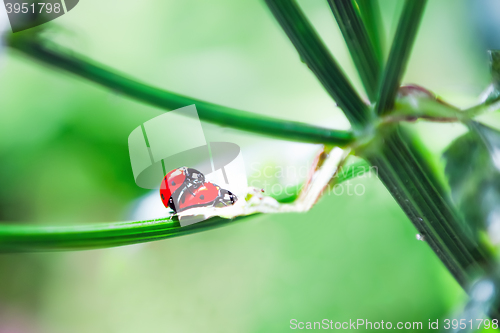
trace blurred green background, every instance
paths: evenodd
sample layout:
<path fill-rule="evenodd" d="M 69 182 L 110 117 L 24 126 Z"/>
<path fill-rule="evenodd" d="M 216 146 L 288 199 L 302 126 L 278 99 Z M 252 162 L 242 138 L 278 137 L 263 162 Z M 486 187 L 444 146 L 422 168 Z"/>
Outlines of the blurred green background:
<path fill-rule="evenodd" d="M 415 239 L 416 231 L 380 182 L 374 177 L 353 180 L 365 187 L 364 195 L 326 195 L 309 213 L 258 216 L 242 223 L 194 235 L 120 248 L 75 252 L 0 255 L 0 333 L 199 332 L 288 332 L 291 318 L 300 321 L 366 319 L 373 321 L 423 321 L 447 318 L 466 301 L 465 294 L 425 243 Z M 349 128 L 348 122 L 298 56 L 262 1 L 199 0 L 169 1 L 82 0 L 74 10 L 46 26 L 54 41 L 155 86 L 220 104 L 267 115 L 342 129 Z M 150 192 L 135 186 L 128 154 L 127 137 L 134 128 L 163 112 L 57 70 L 43 66 L 9 49 L 0 55 L 0 219 L 5 222 L 67 225 L 131 219 L 138 202 Z M 489 81 L 484 40 L 473 12 L 478 5 L 464 0 L 430 0 L 404 81 L 423 85 L 457 106 L 472 105 Z M 293 144 L 210 125 L 206 126 L 209 139 L 236 142 L 242 147 L 247 166 L 307 166 L 318 146 Z M 357 88 L 362 87 L 326 1 L 300 0 L 300 4 Z M 465 131 L 459 125 L 412 125 L 436 158 L 457 133 Z M 401 1 L 383 0 L 382 9 L 388 42 L 394 31 Z M 253 167 L 247 168 L 250 180 L 258 180 Z M 289 178 L 269 182 L 299 182 Z"/>

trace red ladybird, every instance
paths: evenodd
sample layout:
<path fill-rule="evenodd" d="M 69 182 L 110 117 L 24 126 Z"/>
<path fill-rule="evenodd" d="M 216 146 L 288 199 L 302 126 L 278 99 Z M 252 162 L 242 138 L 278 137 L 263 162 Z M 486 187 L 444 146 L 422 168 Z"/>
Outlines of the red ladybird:
<path fill-rule="evenodd" d="M 203 184 L 205 180 L 203 174 L 197 170 L 192 168 L 182 167 L 173 170 L 168 173 L 163 179 L 160 188 L 160 195 L 163 203 L 165 207 L 169 207 L 169 199 L 179 191 L 187 188 L 189 193 Z"/>
<path fill-rule="evenodd" d="M 203 185 L 197 188 L 192 192 L 188 191 L 187 189 L 180 191 L 178 196 L 172 196 L 169 201 L 169 207 L 175 211 L 173 212 L 181 212 L 190 208 L 199 207 L 205 207 L 209 206 L 216 207 L 226 206 L 229 204 L 233 204 L 237 201 L 237 197 L 231 192 L 209 182 L 205 182 Z"/>

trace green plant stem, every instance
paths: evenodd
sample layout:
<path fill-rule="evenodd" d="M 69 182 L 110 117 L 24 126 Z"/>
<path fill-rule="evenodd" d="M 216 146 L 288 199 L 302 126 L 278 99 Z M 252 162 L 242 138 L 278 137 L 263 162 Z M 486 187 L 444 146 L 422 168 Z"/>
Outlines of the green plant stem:
<path fill-rule="evenodd" d="M 301 58 L 313 72 L 328 92 L 334 99 L 350 121 L 353 128 L 358 128 L 367 124 L 372 118 L 368 107 L 361 99 L 334 59 L 294 0 L 266 0 L 267 5 L 297 50 Z"/>
<path fill-rule="evenodd" d="M 409 135 L 396 124 L 384 139 L 385 143 L 381 152 L 366 156 L 368 160 L 378 169 L 378 174 L 380 179 L 434 252 L 447 268 L 464 290 L 469 291 L 472 284 L 480 277 L 493 274 L 496 270 L 496 262 L 492 255 L 485 246 L 475 241 L 469 230 L 465 230 L 464 224 L 460 219 L 451 203 L 445 190 L 441 187 L 436 175 Z M 491 318 L 500 319 L 500 307 L 496 305 L 487 313 Z"/>
<path fill-rule="evenodd" d="M 399 22 L 391 49 L 386 67 L 383 76 L 379 97 L 377 104 L 377 112 L 380 116 L 391 111 L 394 106 L 394 102 L 411 53 L 412 48 L 424 10 L 427 0 L 406 0 Z"/>
<path fill-rule="evenodd" d="M 344 38 L 369 98 L 374 103 L 378 93 L 378 88 L 380 73 L 382 68 L 382 64 L 380 60 L 377 56 L 372 42 L 362 20 L 358 7 L 354 6 L 352 1 L 340 0 L 327 0 L 330 6 Z"/>
<path fill-rule="evenodd" d="M 40 226 L 12 225 L 0 224 L 0 252 L 52 251 L 57 250 L 80 250 L 113 247 L 140 243 L 180 236 L 207 230 L 245 219 L 247 217 L 241 217 L 234 220 L 218 218 L 214 218 L 192 225 L 181 227 L 178 221 L 172 220 L 157 220 L 130 222 L 120 222 L 75 226 L 48 227 Z"/>
<path fill-rule="evenodd" d="M 488 270 L 492 259 L 486 248 L 476 243 L 468 233 L 453 206 L 449 201 L 446 191 L 442 188 L 434 172 L 406 132 L 398 126 L 393 126 L 387 133 L 380 153 L 373 153 L 366 158 L 378 168 L 379 177 L 414 225 L 418 231 L 460 284 L 466 289 L 469 285 L 478 275 Z"/>
<path fill-rule="evenodd" d="M 9 39 L 9 46 L 39 61 L 69 72 L 135 99 L 166 110 L 171 110 L 194 104 L 196 105 L 200 119 L 221 125 L 283 139 L 311 143 L 330 143 L 341 147 L 352 143 L 355 138 L 351 132 L 328 129 L 298 122 L 281 120 L 214 104 L 174 93 L 142 83 L 109 69 L 104 66 L 88 60 L 60 47 L 42 41 L 36 38 L 24 37 L 20 32 Z"/>
<path fill-rule="evenodd" d="M 376 58 L 382 65 L 383 63 L 384 32 L 380 9 L 378 0 L 356 0 L 356 3 L 369 36 L 375 51 Z"/>
<path fill-rule="evenodd" d="M 477 116 L 491 112 L 497 111 L 500 107 L 500 96 L 497 96 L 487 100 L 480 104 L 464 110 L 463 112 L 465 116 L 466 117 L 471 119 Z"/>
<path fill-rule="evenodd" d="M 28 225 L 0 224 L 0 252 L 54 251 L 59 250 L 81 250 L 113 247 L 141 243 L 175 237 L 209 230 L 241 221 L 248 221 L 252 215 L 227 219 L 216 217 L 189 226 L 181 227 L 175 216 L 172 220 L 168 218 L 154 220 L 130 222 L 118 222 L 71 226 L 44 226 Z M 370 166 L 366 161 L 362 160 L 346 166 L 333 180 L 336 184 L 347 181 L 366 172 L 370 171 Z M 297 193 L 292 196 L 281 198 L 280 202 L 290 203 L 297 198 Z M 298 192 L 302 187 L 297 187 Z"/>

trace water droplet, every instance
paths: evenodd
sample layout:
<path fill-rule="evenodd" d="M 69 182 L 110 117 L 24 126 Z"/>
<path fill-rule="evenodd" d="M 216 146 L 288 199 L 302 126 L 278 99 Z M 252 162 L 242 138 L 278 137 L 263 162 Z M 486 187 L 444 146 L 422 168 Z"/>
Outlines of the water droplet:
<path fill-rule="evenodd" d="M 484 280 L 479 282 L 474 286 L 472 290 L 471 295 L 473 299 L 479 302 L 485 302 L 489 300 L 494 294 L 495 288 L 493 283 L 489 280 Z"/>
<path fill-rule="evenodd" d="M 416 234 L 416 239 L 420 241 L 425 241 L 425 236 L 421 234 Z"/>

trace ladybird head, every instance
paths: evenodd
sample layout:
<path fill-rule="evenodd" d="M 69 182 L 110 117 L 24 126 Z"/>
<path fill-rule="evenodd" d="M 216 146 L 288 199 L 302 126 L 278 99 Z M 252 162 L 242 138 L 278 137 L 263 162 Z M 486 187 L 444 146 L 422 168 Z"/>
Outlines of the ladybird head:
<path fill-rule="evenodd" d="M 227 204 L 233 205 L 238 199 L 236 195 L 231 192 L 231 191 L 223 189 L 220 189 L 220 191 L 221 201 Z"/>
<path fill-rule="evenodd" d="M 185 168 L 185 171 L 186 177 L 191 184 L 196 185 L 201 185 L 205 182 L 205 178 L 203 174 L 199 171 L 195 169 L 191 168 Z"/>

